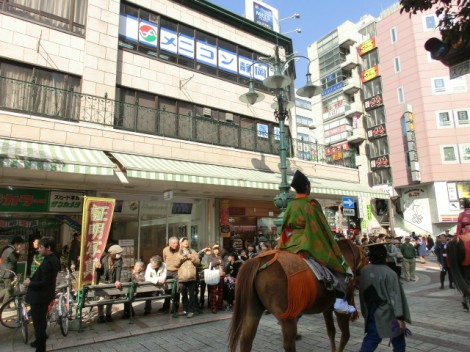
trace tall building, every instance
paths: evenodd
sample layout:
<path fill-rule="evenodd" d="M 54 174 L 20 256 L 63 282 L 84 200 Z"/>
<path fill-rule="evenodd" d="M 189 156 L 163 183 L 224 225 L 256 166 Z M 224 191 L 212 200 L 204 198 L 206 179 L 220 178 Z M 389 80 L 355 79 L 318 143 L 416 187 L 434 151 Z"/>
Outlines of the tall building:
<path fill-rule="evenodd" d="M 386 126 L 389 144 L 389 153 L 393 186 L 396 192 L 395 209 L 401 214 L 405 224 L 411 224 L 421 230 L 436 235 L 454 226 L 462 206 L 462 199 L 470 196 L 470 122 L 469 118 L 470 108 L 469 75 L 449 79 L 449 69 L 431 58 L 429 53 L 424 48 L 424 43 L 431 37 L 440 37 L 437 18 L 434 9 L 411 16 L 399 13 L 399 6 L 395 5 L 382 13 L 381 18 L 377 23 L 377 44 L 379 51 L 380 62 L 379 66 L 383 87 L 382 93 L 386 109 Z"/>
<path fill-rule="evenodd" d="M 110 237 L 134 248 L 135 257 L 147 258 L 162 251 L 170 235 L 188 236 L 195 250 L 219 241 L 229 248 L 233 237 L 254 242 L 259 233 L 275 238 L 274 220 L 280 213 L 271 200 L 279 191 L 279 125 L 273 113 L 274 98 L 262 83 L 272 70 L 257 59 L 273 55 L 276 43 L 281 46 L 280 54 L 292 53 L 292 43 L 289 38 L 205 1 L 162 0 L 142 1 L 95 0 L 79 1 L 14 2 L 0 0 L 0 240 L 18 234 L 27 236 L 38 232 L 55 236 L 63 246 L 69 241 L 71 232 L 80 230 L 82 201 L 85 195 L 114 198 L 117 202 Z M 372 198 L 388 196 L 361 184 L 357 170 L 353 167 L 306 161 L 300 158 L 289 136 L 288 173 L 301 169 L 312 178 L 312 189 L 323 203 L 332 199 L 341 202 L 341 196 Z M 264 92 L 266 100 L 253 106 L 240 101 L 239 97 L 247 91 L 251 78 L 256 89 Z"/>
<path fill-rule="evenodd" d="M 308 51 L 309 59 L 316 60 L 315 67 L 324 92 L 312 101 L 314 114 L 322 117 L 321 124 L 325 143 L 342 150 L 354 150 L 362 181 L 372 187 L 387 192 L 392 199 L 376 199 L 371 202 L 372 215 L 382 227 L 376 231 L 394 231 L 396 235 L 414 232 L 436 234 L 454 226 L 461 207 L 462 199 L 470 196 L 468 120 L 469 106 L 468 75 L 449 80 L 449 70 L 438 61 L 433 60 L 424 48 L 425 41 L 432 37 L 440 37 L 434 9 L 411 16 L 400 13 L 400 7 L 398 3 L 382 12 L 378 19 L 366 14 L 357 24 L 346 22 L 309 46 Z"/>

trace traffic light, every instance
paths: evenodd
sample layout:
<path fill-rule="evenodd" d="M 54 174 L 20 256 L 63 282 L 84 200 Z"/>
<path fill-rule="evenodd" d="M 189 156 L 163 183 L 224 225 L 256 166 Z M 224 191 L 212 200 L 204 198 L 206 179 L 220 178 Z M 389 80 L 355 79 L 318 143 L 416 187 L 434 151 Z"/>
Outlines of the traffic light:
<path fill-rule="evenodd" d="M 457 48 L 456 49 L 436 38 L 434 37 L 427 40 L 424 46 L 426 50 L 430 52 L 432 59 L 440 61 L 447 67 L 451 67 L 470 59 L 470 46 L 468 42 Z"/>

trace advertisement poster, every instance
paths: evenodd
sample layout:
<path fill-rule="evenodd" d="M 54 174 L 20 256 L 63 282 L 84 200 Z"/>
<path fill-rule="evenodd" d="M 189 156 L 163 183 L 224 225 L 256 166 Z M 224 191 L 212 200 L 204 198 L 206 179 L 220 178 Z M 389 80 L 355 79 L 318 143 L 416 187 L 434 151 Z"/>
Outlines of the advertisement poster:
<path fill-rule="evenodd" d="M 80 267 L 78 283 L 78 290 L 84 285 L 94 283 L 94 260 L 97 259 L 99 260 L 104 252 L 112 220 L 115 204 L 115 199 L 91 197 L 84 197 L 83 207 L 81 241 L 80 262 Z"/>

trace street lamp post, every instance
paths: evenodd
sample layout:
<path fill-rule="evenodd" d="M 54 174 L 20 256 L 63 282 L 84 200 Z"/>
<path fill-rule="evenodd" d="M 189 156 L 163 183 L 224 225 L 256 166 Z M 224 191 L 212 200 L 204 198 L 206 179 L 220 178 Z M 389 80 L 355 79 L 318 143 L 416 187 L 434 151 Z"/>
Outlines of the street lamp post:
<path fill-rule="evenodd" d="M 283 60 L 278 53 L 280 48 L 277 44 L 274 49 L 274 55 L 269 57 L 262 57 L 257 61 L 268 65 L 272 68 L 273 74 L 268 76 L 263 82 L 264 86 L 272 90 L 274 97 L 274 102 L 271 106 L 274 110 L 274 117 L 278 121 L 280 134 L 279 147 L 280 162 L 281 182 L 279 188 L 279 192 L 274 198 L 274 204 L 280 211 L 280 215 L 276 220 L 277 232 L 279 236 L 283 214 L 291 197 L 289 193 L 290 187 L 287 181 L 287 144 L 285 136 L 285 122 L 288 118 L 289 110 L 294 107 L 294 103 L 288 100 L 287 87 L 291 84 L 292 79 L 284 73 L 291 61 L 298 59 L 303 58 L 308 60 L 307 77 L 307 84 L 296 92 L 300 96 L 310 98 L 321 93 L 321 87 L 313 85 L 309 71 L 309 66 L 311 62 L 307 57 L 293 54 L 287 54 Z M 248 92 L 240 96 L 239 100 L 252 105 L 264 99 L 263 94 L 256 92 L 254 88 L 254 80 L 251 76 Z"/>

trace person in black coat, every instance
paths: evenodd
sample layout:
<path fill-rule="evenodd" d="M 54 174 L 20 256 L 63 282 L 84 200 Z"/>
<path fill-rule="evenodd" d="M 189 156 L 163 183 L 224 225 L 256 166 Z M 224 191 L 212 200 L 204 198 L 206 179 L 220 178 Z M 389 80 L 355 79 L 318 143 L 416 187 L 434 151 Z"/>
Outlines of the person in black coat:
<path fill-rule="evenodd" d="M 48 306 L 55 296 L 56 281 L 57 275 L 60 269 L 60 263 L 59 259 L 55 253 L 56 245 L 54 239 L 47 237 L 43 237 L 39 242 L 38 253 L 45 258 L 31 278 L 24 281 L 24 285 L 29 287 L 25 298 L 26 302 L 30 304 L 30 313 L 33 321 L 36 339 L 30 346 L 36 347 L 36 352 L 41 352 L 46 351 L 46 340 L 47 314 Z"/>

